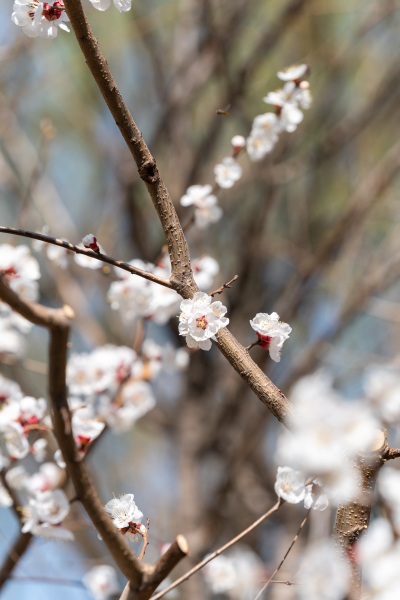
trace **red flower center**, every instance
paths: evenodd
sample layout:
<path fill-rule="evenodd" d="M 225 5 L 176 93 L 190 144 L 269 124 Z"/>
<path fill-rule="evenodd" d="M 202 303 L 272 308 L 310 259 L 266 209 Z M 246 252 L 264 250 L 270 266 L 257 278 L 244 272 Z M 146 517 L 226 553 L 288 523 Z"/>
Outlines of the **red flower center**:
<path fill-rule="evenodd" d="M 47 20 L 51 22 L 60 18 L 62 14 L 62 10 L 64 9 L 64 5 L 62 1 L 56 1 L 58 2 L 54 2 L 53 6 L 50 6 L 46 1 L 43 5 L 43 9 L 42 14 Z"/>
<path fill-rule="evenodd" d="M 263 335 L 257 332 L 257 335 L 260 341 L 260 345 L 262 349 L 267 350 L 269 350 L 269 348 L 272 337 Z"/>
<path fill-rule="evenodd" d="M 204 331 L 207 327 L 208 323 L 204 314 L 203 316 L 196 319 L 197 327 L 203 329 Z"/>

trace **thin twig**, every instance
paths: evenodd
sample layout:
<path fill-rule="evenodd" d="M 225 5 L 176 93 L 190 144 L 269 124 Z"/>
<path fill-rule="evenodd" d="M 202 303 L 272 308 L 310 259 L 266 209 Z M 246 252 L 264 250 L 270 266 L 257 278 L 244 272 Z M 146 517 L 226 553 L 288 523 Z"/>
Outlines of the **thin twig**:
<path fill-rule="evenodd" d="M 297 585 L 301 585 L 300 583 L 288 581 L 272 580 L 271 579 L 270 583 L 280 584 L 284 584 L 288 586 Z"/>
<path fill-rule="evenodd" d="M 139 557 L 139 561 L 141 561 L 143 559 L 148 543 L 149 545 L 148 538 L 148 533 L 150 521 L 150 518 L 147 518 L 146 529 L 144 534 L 143 535 L 143 547 L 141 553 Z"/>
<path fill-rule="evenodd" d="M 311 507 L 307 513 L 299 528 L 299 529 L 292 542 L 280 563 L 264 586 L 256 596 L 255 600 L 257 600 L 272 581 L 274 577 L 280 569 L 285 561 L 295 543 L 298 538 L 301 531 L 306 522 L 311 510 Z"/>
<path fill-rule="evenodd" d="M 127 263 L 115 259 L 83 247 L 78 246 L 66 241 L 39 233 L 18 229 L 2 226 L 0 226 L 0 233 L 11 234 L 34 239 L 59 246 L 76 253 L 77 254 L 82 254 L 122 269 L 132 274 L 139 276 L 168 288 L 174 289 L 173 284 L 168 280 L 137 268 Z"/>
<path fill-rule="evenodd" d="M 382 457 L 385 461 L 393 459 L 398 458 L 400 457 L 400 449 L 393 449 L 389 447 L 388 448 L 384 453 Z"/>
<path fill-rule="evenodd" d="M 255 342 L 254 342 L 244 349 L 246 349 L 248 351 L 253 347 L 259 345 L 260 345 L 260 341 L 259 339 Z"/>
<path fill-rule="evenodd" d="M 177 580 L 169 586 L 157 594 L 151 597 L 151 600 L 158 600 L 183 582 L 190 578 L 195 573 L 201 569 L 212 560 L 221 554 L 239 541 L 281 507 L 284 502 L 280 497 L 276 504 L 266 513 L 245 530 L 226 544 L 214 552 Z"/>
<path fill-rule="evenodd" d="M 215 295 L 220 294 L 227 288 L 231 288 L 231 286 L 230 284 L 237 280 L 240 277 L 237 275 L 235 275 L 230 281 L 222 284 L 218 289 L 214 291 L 210 294 L 208 294 L 212 297 Z"/>

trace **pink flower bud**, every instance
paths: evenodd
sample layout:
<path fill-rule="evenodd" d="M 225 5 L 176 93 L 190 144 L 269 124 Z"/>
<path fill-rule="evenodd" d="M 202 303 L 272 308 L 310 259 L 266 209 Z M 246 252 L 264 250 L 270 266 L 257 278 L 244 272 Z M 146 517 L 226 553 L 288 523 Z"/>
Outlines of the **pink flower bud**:
<path fill-rule="evenodd" d="M 82 240 L 84 247 L 92 250 L 96 252 L 100 251 L 99 250 L 99 246 L 98 246 L 96 237 L 92 234 L 87 234 Z"/>
<path fill-rule="evenodd" d="M 236 135 L 232 138 L 231 143 L 235 154 L 245 147 L 246 143 L 246 141 L 244 137 L 240 135 Z"/>

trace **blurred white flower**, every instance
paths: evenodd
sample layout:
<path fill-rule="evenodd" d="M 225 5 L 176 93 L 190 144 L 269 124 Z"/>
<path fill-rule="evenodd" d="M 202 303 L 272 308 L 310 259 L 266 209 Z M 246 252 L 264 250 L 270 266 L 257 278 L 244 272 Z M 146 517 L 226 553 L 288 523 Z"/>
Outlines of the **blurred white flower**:
<path fill-rule="evenodd" d="M 245 138 L 241 135 L 236 135 L 231 139 L 231 143 L 234 153 L 236 154 L 243 148 L 245 147 L 246 143 L 246 142 Z"/>
<path fill-rule="evenodd" d="M 276 481 L 274 487 L 277 496 L 285 500 L 290 503 L 298 503 L 304 500 L 306 494 L 305 479 L 303 474 L 289 467 L 278 467 Z"/>
<path fill-rule="evenodd" d="M 181 197 L 180 203 L 183 206 L 195 205 L 195 213 L 194 211 L 196 225 L 200 228 L 205 228 L 211 223 L 217 222 L 222 216 L 222 209 L 217 204 L 217 199 L 215 195 L 211 195 L 212 187 L 211 185 L 193 185 L 188 188 L 185 195 Z"/>
<path fill-rule="evenodd" d="M 253 129 L 250 134 L 246 141 L 246 147 L 248 155 L 251 161 L 256 162 L 261 161 L 266 155 L 272 151 L 274 147 L 276 142 L 272 136 L 266 136 L 263 130 L 257 129 Z"/>
<path fill-rule="evenodd" d="M 229 319 L 224 316 L 227 311 L 226 307 L 219 301 L 212 303 L 212 297 L 202 292 L 197 292 L 191 300 L 183 300 L 180 305 L 181 313 L 179 319 L 179 334 L 186 336 L 186 341 L 189 348 L 195 348 L 199 347 L 204 350 L 209 350 L 211 347 L 211 339 L 222 327 L 226 327 L 229 323 Z"/>
<path fill-rule="evenodd" d="M 50 490 L 54 490 L 62 485 L 65 476 L 63 471 L 57 465 L 52 462 L 46 462 L 40 466 L 39 470 L 29 477 L 25 484 L 25 486 L 28 492 L 34 495 L 38 492 L 44 492 Z"/>
<path fill-rule="evenodd" d="M 59 489 L 55 490 L 36 493 L 35 497 L 30 499 L 28 506 L 23 507 L 22 511 L 24 524 L 22 528 L 22 533 L 29 532 L 35 535 L 47 537 L 60 537 L 63 539 L 73 539 L 73 535 L 65 530 L 56 533 L 56 529 L 63 529 L 59 526 L 68 514 L 70 509 L 69 502 L 64 492 Z M 55 524 L 57 527 L 52 528 Z"/>
<path fill-rule="evenodd" d="M 29 443 L 25 435 L 24 429 L 20 423 L 12 421 L 12 422 L 5 423 L 0 426 L 0 431 L 3 433 L 6 444 L 6 448 L 9 455 L 12 458 L 20 460 L 29 454 L 30 448 Z"/>
<path fill-rule="evenodd" d="M 301 583 L 298 587 L 297 593 L 300 600 L 344 600 L 347 592 L 350 581 L 350 568 L 348 562 L 342 556 L 339 548 L 328 542 L 323 542 L 308 547 L 303 551 L 299 575 L 298 573 L 297 578 Z"/>
<path fill-rule="evenodd" d="M 39 265 L 36 259 L 31 255 L 30 249 L 27 245 L 22 245 L 15 247 L 8 244 L 0 244 L 0 272 L 5 278 L 9 286 L 17 293 L 25 299 L 30 300 L 38 300 L 38 286 L 37 281 L 40 277 Z"/>
<path fill-rule="evenodd" d="M 75 253 L 74 256 L 74 260 L 79 266 L 93 270 L 99 269 L 103 267 L 103 263 L 102 261 L 87 255 L 83 254 L 79 254 Z M 105 254 L 104 249 L 99 244 L 98 249 L 101 254 Z M 78 245 L 78 247 L 84 248 L 84 243 Z"/>
<path fill-rule="evenodd" d="M 220 164 L 215 165 L 214 169 L 215 179 L 217 184 L 222 188 L 230 188 L 241 178 L 242 174 L 242 167 L 238 163 L 233 157 L 226 157 L 222 159 Z"/>
<path fill-rule="evenodd" d="M 260 346 L 265 350 L 269 350 L 270 357 L 276 362 L 280 362 L 280 352 L 284 342 L 289 336 L 292 330 L 292 328 L 287 324 L 279 321 L 279 315 L 275 312 L 270 315 L 266 313 L 257 313 L 256 317 L 252 320 L 250 322 L 251 327 L 256 331 L 260 341 Z"/>
<path fill-rule="evenodd" d="M 0 373 L 0 404 L 2 404 L 17 397 L 21 397 L 22 395 L 21 389 L 19 385 L 15 382 L 4 377 Z"/>
<path fill-rule="evenodd" d="M 50 261 L 55 263 L 55 264 L 65 270 L 68 266 L 68 250 L 60 246 L 52 244 L 48 244 L 46 249 L 46 253 L 47 257 Z"/>
<path fill-rule="evenodd" d="M 0 507 L 7 508 L 11 507 L 13 505 L 13 501 L 10 495 L 5 486 L 1 483 L 0 484 Z"/>
<path fill-rule="evenodd" d="M 321 484 L 322 484 L 321 480 L 316 480 L 311 484 L 305 487 L 306 491 L 304 502 L 304 506 L 307 510 L 312 507 L 315 510 L 322 511 L 326 509 L 329 504 L 329 500 L 327 495 L 322 492 Z"/>
<path fill-rule="evenodd" d="M 75 411 L 72 416 L 72 428 L 75 441 L 79 451 L 85 453 L 87 449 L 88 444 L 99 436 L 104 429 L 105 423 L 94 420 L 94 412 L 89 408 L 82 408 Z"/>
<path fill-rule="evenodd" d="M 37 462 L 43 462 L 46 456 L 47 440 L 44 438 L 40 438 L 34 442 L 31 447 L 31 451 L 34 457 Z"/>
<path fill-rule="evenodd" d="M 308 69 L 308 64 L 296 64 L 283 69 L 277 73 L 278 78 L 284 81 L 296 81 L 306 73 Z"/>
<path fill-rule="evenodd" d="M 27 483 L 29 477 L 27 472 L 24 466 L 19 465 L 7 471 L 5 478 L 7 483 L 11 488 L 16 490 L 20 490 L 24 489 Z"/>
<path fill-rule="evenodd" d="M 204 255 L 192 261 L 192 267 L 195 280 L 198 286 L 202 291 L 206 291 L 210 288 L 213 283 L 215 275 L 219 274 L 219 265 L 217 261 L 213 258 L 207 255 Z"/>
<path fill-rule="evenodd" d="M 58 32 L 58 27 L 68 32 L 70 31 L 64 22 L 68 20 L 62 0 L 57 1 L 43 2 L 36 0 L 15 0 L 13 7 L 13 12 L 11 18 L 14 23 L 22 28 L 22 31 L 29 37 L 41 37 L 47 39 L 51 39 L 56 37 Z"/>
<path fill-rule="evenodd" d="M 374 366 L 367 369 L 364 378 L 364 387 L 367 398 L 386 424 L 396 424 L 400 419 L 400 376 L 397 369 L 378 366 Z"/>
<path fill-rule="evenodd" d="M 294 433 L 287 435 L 283 432 L 278 442 L 277 459 L 293 465 L 313 477 L 320 476 L 324 487 L 324 491 L 334 503 L 351 500 L 358 493 L 359 472 L 353 465 L 353 460 L 359 452 L 368 451 L 376 438 L 376 433 L 379 425 L 366 405 L 358 402 L 345 402 L 333 388 L 331 379 L 327 373 L 320 371 L 311 376 L 304 377 L 292 388 L 291 399 L 295 408 L 298 427 Z"/>
<path fill-rule="evenodd" d="M 99 410 L 99 414 L 114 431 L 119 433 L 129 430 L 136 421 L 148 412 L 153 409 L 156 403 L 150 385 L 143 381 L 131 381 L 124 386 L 117 402 L 112 402 L 106 397 L 101 398 Z"/>
<path fill-rule="evenodd" d="M 114 595 L 120 592 L 120 587 L 118 581 L 117 574 L 114 568 L 108 565 L 100 565 L 92 568 L 84 575 L 83 580 L 84 585 L 89 591 L 95 600 L 107 600 Z"/>
<path fill-rule="evenodd" d="M 114 0 L 114 4 L 117 9 L 121 12 L 128 12 L 131 8 L 131 0 Z M 100 11 L 104 11 L 108 9 L 111 4 L 111 0 L 89 0 L 95 8 Z"/>
<path fill-rule="evenodd" d="M 203 569 L 204 577 L 208 586 L 213 594 L 224 594 L 231 600 L 253 600 L 258 591 L 264 576 L 264 566 L 259 556 L 246 546 L 240 544 L 235 546 L 227 552 L 217 557 L 208 563 Z"/>

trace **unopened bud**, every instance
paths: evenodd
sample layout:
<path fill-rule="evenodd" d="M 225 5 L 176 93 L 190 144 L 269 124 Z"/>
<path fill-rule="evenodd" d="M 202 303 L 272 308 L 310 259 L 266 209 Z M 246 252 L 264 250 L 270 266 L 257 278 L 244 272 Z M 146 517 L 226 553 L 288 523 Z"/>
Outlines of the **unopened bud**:
<path fill-rule="evenodd" d="M 299 83 L 299 87 L 302 89 L 309 89 L 310 87 L 310 85 L 308 81 L 302 81 Z"/>
<path fill-rule="evenodd" d="M 92 234 L 87 234 L 82 240 L 84 247 L 92 250 L 96 252 L 99 252 L 99 246 L 98 246 L 96 237 Z"/>
<path fill-rule="evenodd" d="M 240 150 L 244 148 L 246 144 L 246 141 L 244 137 L 240 135 L 236 135 L 232 138 L 231 142 L 234 152 L 236 153 L 240 152 Z"/>

